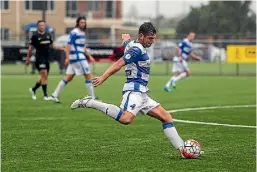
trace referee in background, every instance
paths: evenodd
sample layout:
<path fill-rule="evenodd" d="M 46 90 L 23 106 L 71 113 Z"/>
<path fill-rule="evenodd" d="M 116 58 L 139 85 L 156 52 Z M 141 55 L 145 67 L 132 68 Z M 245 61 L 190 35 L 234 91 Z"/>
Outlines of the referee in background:
<path fill-rule="evenodd" d="M 33 46 L 36 50 L 35 58 L 36 57 L 35 65 L 37 69 L 40 73 L 40 80 L 36 82 L 36 84 L 31 88 L 29 90 L 32 96 L 32 100 L 36 100 L 36 91 L 41 85 L 43 92 L 44 96 L 44 100 L 49 100 L 47 92 L 47 87 L 48 75 L 50 67 L 49 60 L 50 60 L 50 56 L 51 48 L 53 48 L 57 50 L 65 50 L 62 48 L 57 48 L 53 43 L 53 41 L 50 34 L 46 32 L 45 31 L 45 22 L 41 20 L 40 19 L 37 23 L 37 32 L 33 34 L 31 38 L 26 59 L 26 65 L 30 65 L 30 59 L 32 52 Z"/>

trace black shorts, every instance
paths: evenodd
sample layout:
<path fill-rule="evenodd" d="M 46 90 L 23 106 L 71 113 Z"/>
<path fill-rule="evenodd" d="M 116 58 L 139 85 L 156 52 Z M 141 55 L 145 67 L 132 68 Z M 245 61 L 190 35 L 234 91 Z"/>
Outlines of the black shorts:
<path fill-rule="evenodd" d="M 35 62 L 36 69 L 39 71 L 43 70 L 47 70 L 47 71 L 49 74 L 50 66 L 49 62 Z"/>

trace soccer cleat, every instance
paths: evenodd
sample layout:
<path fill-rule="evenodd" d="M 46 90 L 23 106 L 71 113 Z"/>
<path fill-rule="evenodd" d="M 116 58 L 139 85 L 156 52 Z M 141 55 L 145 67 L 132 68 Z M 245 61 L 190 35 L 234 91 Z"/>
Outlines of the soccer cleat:
<path fill-rule="evenodd" d="M 50 98 L 48 96 L 44 96 L 43 100 L 47 100 L 46 101 L 50 100 Z"/>
<path fill-rule="evenodd" d="M 82 99 L 78 99 L 72 103 L 71 108 L 73 110 L 79 108 L 89 108 L 91 107 L 87 106 L 89 102 L 95 100 L 90 96 L 88 96 Z"/>
<path fill-rule="evenodd" d="M 57 103 L 61 103 L 58 97 L 55 97 L 51 95 L 49 98 L 49 100 L 51 100 Z"/>
<path fill-rule="evenodd" d="M 173 88 L 176 89 L 176 85 L 174 81 L 172 79 L 170 82 Z"/>
<path fill-rule="evenodd" d="M 165 86 L 163 89 L 165 90 L 163 91 L 170 92 L 171 92 L 171 89 Z"/>
<path fill-rule="evenodd" d="M 181 146 L 179 149 L 182 159 L 185 159 L 185 156 L 183 154 L 183 150 L 184 146 Z"/>
<path fill-rule="evenodd" d="M 31 93 L 33 101 L 34 100 L 36 100 L 36 98 L 37 100 L 36 95 L 32 88 L 30 88 L 29 91 Z"/>

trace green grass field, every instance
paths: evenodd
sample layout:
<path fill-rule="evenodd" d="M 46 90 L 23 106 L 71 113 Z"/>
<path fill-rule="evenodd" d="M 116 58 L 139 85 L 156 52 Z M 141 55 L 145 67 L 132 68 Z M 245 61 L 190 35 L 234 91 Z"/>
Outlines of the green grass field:
<path fill-rule="evenodd" d="M 38 100 L 32 101 L 27 88 L 32 87 L 39 76 L 2 76 L 2 171 L 9 172 L 48 172 L 59 171 L 74 172 L 78 171 L 141 172 L 231 172 L 256 172 L 256 128 L 246 128 L 192 124 L 176 122 L 176 127 L 183 139 L 193 138 L 199 141 L 205 153 L 200 159 L 192 160 L 181 159 L 179 153 L 173 149 L 164 134 L 160 122 L 147 116 L 139 115 L 131 125 L 123 126 L 100 112 L 90 109 L 79 109 L 75 111 L 70 111 L 70 105 L 74 100 L 87 94 L 83 77 L 78 77 L 63 90 L 60 97 L 62 104 L 44 101 L 41 89 L 37 91 Z M 178 83 L 177 90 L 171 93 L 163 92 L 162 88 L 169 76 L 152 76 L 149 83 L 150 95 L 164 106 L 167 110 L 196 107 L 256 104 L 255 77 L 223 77 L 219 76 L 203 77 L 193 76 Z M 179 112 L 173 114 L 175 119 L 188 120 L 226 124 L 256 126 L 255 107 L 243 108 L 219 109 Z M 101 86 L 95 89 L 96 93 L 103 101 L 119 105 L 121 100 L 121 92 L 124 80 L 123 76 L 113 76 Z M 63 76 L 50 76 L 48 88 L 50 94 Z"/>
<path fill-rule="evenodd" d="M 231 64 L 223 63 L 225 64 L 219 63 L 189 63 L 189 66 L 191 70 L 193 75 L 203 75 L 207 76 L 212 75 L 222 75 L 226 76 L 227 75 L 234 76 L 236 75 L 247 76 L 251 75 L 252 76 L 256 75 L 256 64 L 254 63 L 242 63 L 237 66 L 237 64 Z M 158 63 L 152 63 L 151 66 L 151 74 L 154 75 L 169 75 L 172 73 L 171 69 L 171 65 L 173 65 L 169 62 L 160 62 Z M 20 74 L 18 75 L 25 74 L 26 67 L 25 66 L 21 64 L 17 65 L 12 64 L 10 65 L 3 65 L 1 66 L 1 70 L 2 74 L 7 75 L 15 75 Z M 110 63 L 97 63 L 93 65 L 91 65 L 91 71 L 95 74 L 99 74 L 101 73 L 112 64 Z M 51 64 L 50 74 L 59 74 L 58 69 L 58 65 L 56 64 Z M 31 67 L 27 67 L 28 74 L 31 70 Z M 123 72 L 119 72 L 120 75 Z"/>

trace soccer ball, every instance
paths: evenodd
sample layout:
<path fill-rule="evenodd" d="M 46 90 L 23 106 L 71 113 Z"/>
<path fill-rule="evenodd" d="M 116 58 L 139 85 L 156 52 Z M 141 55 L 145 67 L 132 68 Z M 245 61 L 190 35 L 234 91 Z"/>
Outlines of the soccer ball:
<path fill-rule="evenodd" d="M 182 155 L 187 159 L 195 159 L 199 157 L 201 152 L 201 148 L 199 143 L 196 141 L 192 139 L 190 139 L 184 142 L 184 146 L 181 152 L 182 152 Z"/>

